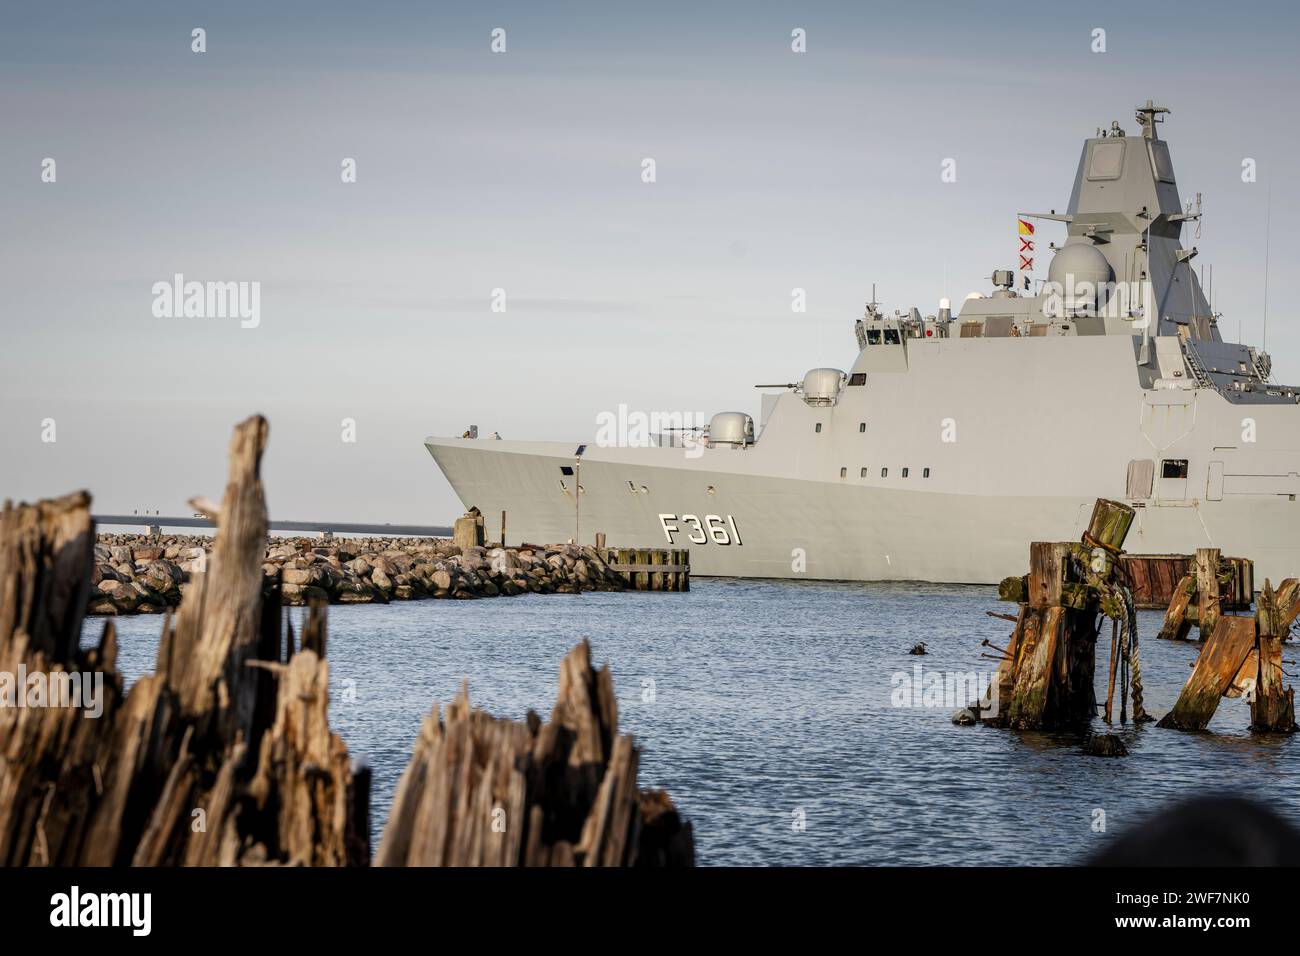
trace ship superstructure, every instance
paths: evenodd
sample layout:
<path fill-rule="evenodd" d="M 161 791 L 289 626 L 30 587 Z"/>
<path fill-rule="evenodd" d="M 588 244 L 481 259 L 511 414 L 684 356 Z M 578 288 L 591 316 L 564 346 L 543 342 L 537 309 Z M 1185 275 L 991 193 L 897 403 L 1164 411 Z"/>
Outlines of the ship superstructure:
<path fill-rule="evenodd" d="M 1077 539 L 1097 496 L 1126 501 L 1138 510 L 1127 550 L 1157 553 L 1215 547 L 1256 560 L 1257 580 L 1295 575 L 1300 561 L 1300 389 L 1274 384 L 1267 353 L 1225 340 L 1182 235 L 1200 217 L 1199 201 L 1183 203 L 1159 124 L 1168 111 L 1149 102 L 1137 110 L 1135 135 L 1113 123 L 1085 142 L 1066 210 L 1020 214 L 1021 221 L 1065 228 L 1044 282 L 1024 290 L 1013 270 L 995 270 L 991 292 L 969 296 L 955 316 L 946 301 L 930 316 L 915 308 L 886 315 L 873 300 L 855 326 L 859 354 L 849 369 L 811 369 L 800 381 L 763 395 L 759 421 L 739 411 L 716 414 L 703 434 L 666 433 L 649 447 L 601 446 L 589 438 L 571 443 L 429 438 L 425 444 L 462 501 L 490 516 L 505 510 L 515 539 L 553 542 L 602 532 L 619 547 L 690 547 L 694 574 L 857 580 L 913 580 L 990 583 L 1021 570 L 1028 541 Z"/>

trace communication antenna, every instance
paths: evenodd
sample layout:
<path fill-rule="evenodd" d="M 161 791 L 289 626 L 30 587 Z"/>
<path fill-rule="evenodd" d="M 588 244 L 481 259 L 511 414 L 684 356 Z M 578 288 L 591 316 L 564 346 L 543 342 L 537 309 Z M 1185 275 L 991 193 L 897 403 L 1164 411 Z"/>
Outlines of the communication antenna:
<path fill-rule="evenodd" d="M 1266 196 L 1266 229 L 1263 310 L 1263 339 L 1260 351 L 1267 351 L 1268 306 L 1270 250 L 1271 226 L 1271 181 Z"/>

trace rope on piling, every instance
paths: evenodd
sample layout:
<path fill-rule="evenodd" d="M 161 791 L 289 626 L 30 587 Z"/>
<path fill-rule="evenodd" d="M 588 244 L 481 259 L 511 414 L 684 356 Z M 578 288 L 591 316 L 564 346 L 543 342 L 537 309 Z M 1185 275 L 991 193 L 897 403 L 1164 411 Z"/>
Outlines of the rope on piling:
<path fill-rule="evenodd" d="M 1123 602 L 1125 613 L 1124 629 L 1132 637 L 1128 642 L 1127 668 L 1131 670 L 1132 676 L 1131 680 L 1133 704 L 1134 721 L 1138 723 L 1148 722 L 1154 719 L 1144 709 L 1140 656 L 1138 646 L 1138 633 L 1135 603 L 1131 589 L 1122 584 L 1117 584 L 1116 588 Z"/>
<path fill-rule="evenodd" d="M 1097 585 L 1102 594 L 1102 613 L 1118 622 L 1120 626 L 1119 660 L 1120 718 L 1121 724 L 1127 720 L 1127 705 L 1131 686 L 1134 721 L 1138 723 L 1148 722 L 1154 719 L 1145 711 L 1135 601 L 1131 589 L 1124 583 L 1113 581 L 1101 583 Z"/>

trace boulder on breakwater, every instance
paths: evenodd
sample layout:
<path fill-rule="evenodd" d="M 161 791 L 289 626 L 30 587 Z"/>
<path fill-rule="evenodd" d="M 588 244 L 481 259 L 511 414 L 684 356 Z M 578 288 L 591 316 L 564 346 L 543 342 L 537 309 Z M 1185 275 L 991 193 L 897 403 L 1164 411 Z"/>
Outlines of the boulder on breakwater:
<path fill-rule="evenodd" d="M 623 577 L 612 569 L 597 549 L 572 544 L 507 548 L 484 546 L 461 548 L 446 539 L 378 538 L 321 540 L 301 538 L 269 538 L 261 566 L 266 590 L 280 577 L 283 605 L 301 605 L 316 597 L 335 603 L 380 603 L 427 598 L 469 599 L 529 593 L 545 594 L 627 590 Z M 208 536 L 186 535 L 155 537 L 126 534 L 97 535 L 89 614 L 158 613 L 178 605 L 194 574 L 205 571 L 214 539 Z"/>

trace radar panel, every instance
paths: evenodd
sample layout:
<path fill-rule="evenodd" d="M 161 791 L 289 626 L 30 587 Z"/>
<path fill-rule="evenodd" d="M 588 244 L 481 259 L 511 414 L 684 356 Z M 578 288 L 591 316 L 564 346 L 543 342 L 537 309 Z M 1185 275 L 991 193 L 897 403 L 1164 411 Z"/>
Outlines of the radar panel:
<path fill-rule="evenodd" d="M 1119 178 L 1123 169 L 1125 142 L 1121 139 L 1096 142 L 1093 146 L 1088 171 L 1088 180 L 1111 180 Z"/>

